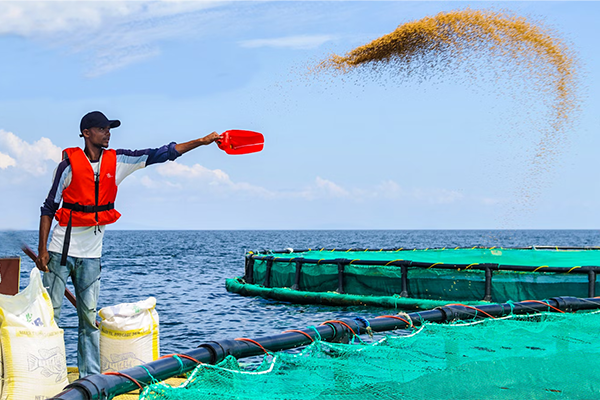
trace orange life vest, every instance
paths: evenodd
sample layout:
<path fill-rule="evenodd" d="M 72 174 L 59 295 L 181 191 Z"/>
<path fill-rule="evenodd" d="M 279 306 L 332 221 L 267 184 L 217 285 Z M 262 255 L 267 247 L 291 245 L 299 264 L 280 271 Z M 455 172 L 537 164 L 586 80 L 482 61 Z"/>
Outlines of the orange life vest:
<path fill-rule="evenodd" d="M 69 185 L 63 192 L 63 206 L 56 212 L 55 216 L 60 226 L 90 227 L 91 226 L 111 224 L 117 221 L 121 215 L 114 207 L 114 203 L 117 193 L 117 187 L 115 179 L 116 171 L 116 150 L 104 150 L 101 157 L 101 163 L 98 177 L 94 172 L 87 157 L 82 149 L 76 147 L 64 149 L 62 158 L 69 159 L 72 172 L 72 179 Z"/>

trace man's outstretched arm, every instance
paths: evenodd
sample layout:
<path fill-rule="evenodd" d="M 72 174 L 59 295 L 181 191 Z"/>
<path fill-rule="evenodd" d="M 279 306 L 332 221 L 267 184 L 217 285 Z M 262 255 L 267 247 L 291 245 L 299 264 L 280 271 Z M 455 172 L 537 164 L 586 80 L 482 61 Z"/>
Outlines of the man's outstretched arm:
<path fill-rule="evenodd" d="M 118 186 L 122 181 L 125 178 L 135 171 L 151 165 L 163 163 L 169 161 L 173 161 L 184 153 L 203 145 L 207 145 L 215 141 L 219 140 L 220 137 L 215 131 L 205 137 L 178 144 L 173 142 L 158 148 L 151 148 L 139 150 L 117 149 L 117 165 L 116 182 Z"/>
<path fill-rule="evenodd" d="M 176 144 L 175 149 L 179 154 L 183 154 L 200 146 L 210 144 L 220 139 L 220 135 L 215 132 L 213 132 L 208 135 L 202 138 L 197 139 L 182 143 Z"/>

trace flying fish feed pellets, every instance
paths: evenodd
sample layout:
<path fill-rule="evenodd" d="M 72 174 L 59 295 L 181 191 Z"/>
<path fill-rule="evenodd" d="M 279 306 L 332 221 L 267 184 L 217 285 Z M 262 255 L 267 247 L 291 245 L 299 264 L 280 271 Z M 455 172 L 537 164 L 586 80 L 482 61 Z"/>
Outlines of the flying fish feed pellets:
<path fill-rule="evenodd" d="M 462 79 L 474 85 L 486 80 L 496 85 L 498 94 L 524 99 L 525 104 L 516 103 L 524 118 L 511 122 L 518 126 L 528 124 L 533 127 L 528 134 L 535 133 L 539 137 L 532 141 L 535 148 L 530 152 L 527 185 L 516 190 L 521 202 L 531 202 L 540 191 L 540 183 L 554 164 L 563 147 L 577 117 L 581 100 L 578 74 L 580 63 L 570 44 L 554 29 L 537 20 L 529 19 L 504 10 L 476 10 L 467 9 L 450 11 L 402 24 L 394 31 L 342 55 L 333 54 L 315 66 L 312 73 L 354 76 L 359 82 L 369 78 L 379 79 L 386 75 L 402 82 L 421 82 L 434 79 L 452 82 Z"/>

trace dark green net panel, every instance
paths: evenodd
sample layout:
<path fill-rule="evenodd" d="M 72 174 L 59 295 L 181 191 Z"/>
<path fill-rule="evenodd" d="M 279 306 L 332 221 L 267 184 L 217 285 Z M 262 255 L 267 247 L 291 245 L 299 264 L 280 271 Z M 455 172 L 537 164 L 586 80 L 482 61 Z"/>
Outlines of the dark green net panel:
<path fill-rule="evenodd" d="M 316 399 L 509 399 L 592 399 L 600 397 L 600 381 L 596 378 L 600 367 L 600 347 L 598 343 L 600 328 L 600 313 L 581 314 L 542 314 L 483 320 L 475 323 L 425 324 L 420 329 L 399 331 L 373 343 L 335 344 L 318 341 L 295 354 L 281 352 L 265 357 L 258 369 L 246 368 L 231 356 L 216 366 L 200 365 L 180 388 L 171 388 L 161 384 L 155 384 L 145 389 L 140 398 L 146 400 L 190 400 L 213 399 L 263 400 Z"/>
<path fill-rule="evenodd" d="M 595 274 L 600 271 L 600 252 L 597 248 L 583 249 L 545 248 L 482 248 L 473 248 L 364 251 L 350 250 L 319 250 L 249 253 L 246 257 L 246 276 L 227 281 L 227 290 L 245 295 L 255 295 L 302 303 L 347 304 L 361 304 L 414 309 L 432 306 L 434 302 L 454 301 L 469 302 L 489 301 L 499 302 L 549 298 L 560 296 L 593 297 L 600 287 Z"/>

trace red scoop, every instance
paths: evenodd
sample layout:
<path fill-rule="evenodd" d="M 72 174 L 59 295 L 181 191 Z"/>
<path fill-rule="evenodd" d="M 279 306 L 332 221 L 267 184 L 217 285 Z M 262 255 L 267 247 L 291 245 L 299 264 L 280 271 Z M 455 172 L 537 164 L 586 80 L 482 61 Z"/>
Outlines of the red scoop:
<path fill-rule="evenodd" d="M 260 133 L 252 131 L 242 130 L 228 130 L 221 134 L 221 138 L 218 142 L 218 146 L 228 154 L 247 154 L 261 151 L 264 146 L 264 136 Z"/>

